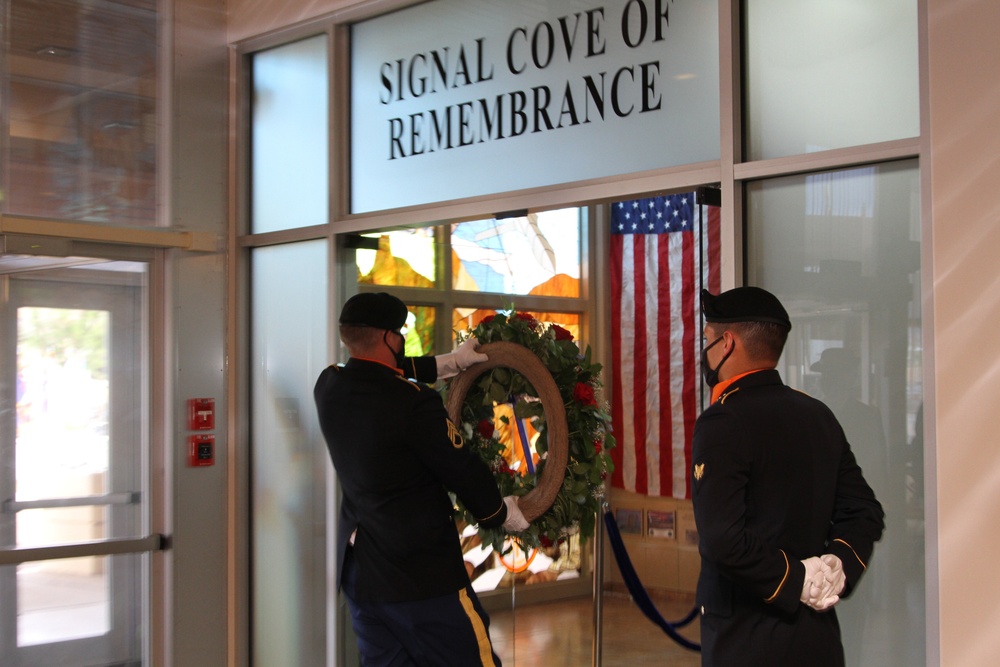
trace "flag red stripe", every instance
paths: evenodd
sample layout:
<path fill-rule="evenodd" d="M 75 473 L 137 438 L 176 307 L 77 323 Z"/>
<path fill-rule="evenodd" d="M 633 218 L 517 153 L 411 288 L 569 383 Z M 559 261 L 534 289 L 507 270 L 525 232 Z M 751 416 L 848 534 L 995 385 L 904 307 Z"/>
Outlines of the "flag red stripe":
<path fill-rule="evenodd" d="M 613 234 L 610 239 L 610 249 L 612 260 L 610 265 L 611 315 L 611 334 L 612 368 L 616 370 L 621 369 L 622 343 L 621 301 L 622 297 L 622 261 L 624 236 Z M 624 468 L 623 457 L 624 447 L 631 445 L 625 442 L 620 431 L 615 433 L 617 445 L 611 452 L 614 469 L 611 480 L 613 487 L 624 488 L 623 472 Z M 622 425 L 623 390 L 621 375 L 615 375 L 612 384 L 612 425 Z"/>
<path fill-rule="evenodd" d="M 683 246 L 682 275 L 685 281 L 682 307 L 683 321 L 689 325 L 684 326 L 682 347 L 683 353 L 683 391 L 682 396 L 684 420 L 683 434 L 684 438 L 683 446 L 685 467 L 682 475 L 678 475 L 678 480 L 683 479 L 683 493 L 675 485 L 673 497 L 691 498 L 687 473 L 691 462 L 691 438 L 696 417 L 696 395 L 697 389 L 695 371 L 694 346 L 698 320 L 695 313 L 695 299 L 698 281 L 696 280 L 694 254 L 696 250 L 696 240 L 692 234 L 684 234 L 682 240 Z"/>
<path fill-rule="evenodd" d="M 634 322 L 635 336 L 635 348 L 632 352 L 634 372 L 633 383 L 632 408 L 634 417 L 635 481 L 635 493 L 648 494 L 648 470 L 645 446 L 647 425 L 646 418 L 646 385 L 648 368 L 646 304 L 645 297 L 647 287 L 646 283 L 645 260 L 647 242 L 656 242 L 655 238 L 647 238 L 645 234 L 634 235 L 633 266 L 635 285 L 635 318 Z"/>
<path fill-rule="evenodd" d="M 658 295 L 658 310 L 657 337 L 659 368 L 657 369 L 660 400 L 659 440 L 660 445 L 659 468 L 659 495 L 670 495 L 672 486 L 673 462 L 671 446 L 674 430 L 670 370 L 671 348 L 671 329 L 679 324 L 671 321 L 671 297 L 672 283 L 678 278 L 670 268 L 670 245 L 669 234 L 659 234 L 657 238 L 657 261 L 660 268 L 660 283 L 657 287 Z"/>

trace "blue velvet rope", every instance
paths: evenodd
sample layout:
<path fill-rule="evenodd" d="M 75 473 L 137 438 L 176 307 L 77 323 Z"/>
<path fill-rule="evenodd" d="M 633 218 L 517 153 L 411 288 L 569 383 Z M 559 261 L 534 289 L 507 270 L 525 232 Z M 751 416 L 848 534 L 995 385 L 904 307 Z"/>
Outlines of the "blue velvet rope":
<path fill-rule="evenodd" d="M 534 474 L 535 470 L 529 442 L 527 437 L 525 428 L 522 420 L 516 417 L 516 408 L 517 396 L 510 395 L 511 405 L 514 410 L 513 418 L 516 424 L 525 460 L 527 465 L 528 474 Z"/>
<path fill-rule="evenodd" d="M 701 646 L 680 635 L 676 629 L 686 626 L 697 616 L 698 611 L 697 604 L 684 619 L 673 623 L 666 621 L 659 612 L 640 580 L 628 555 L 617 524 L 610 510 L 605 509 L 604 514 L 604 519 L 612 549 L 624 581 L 633 599 L 644 615 L 663 630 L 670 638 L 683 647 L 691 650 L 700 652 Z"/>

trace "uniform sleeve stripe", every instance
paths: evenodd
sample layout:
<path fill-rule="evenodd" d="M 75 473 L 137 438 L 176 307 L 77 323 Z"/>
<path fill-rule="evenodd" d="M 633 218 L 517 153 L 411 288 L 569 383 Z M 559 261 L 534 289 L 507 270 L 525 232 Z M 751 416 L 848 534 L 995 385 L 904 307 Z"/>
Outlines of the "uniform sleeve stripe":
<path fill-rule="evenodd" d="M 833 542 L 838 542 L 848 547 L 854 555 L 855 557 L 865 570 L 868 568 L 862 559 L 861 559 L 851 545 L 842 539 L 836 538 Z"/>
<path fill-rule="evenodd" d="M 784 558 L 786 567 L 784 576 L 774 592 L 770 597 L 765 599 L 765 602 L 771 602 L 776 599 L 786 582 L 790 571 L 790 567 L 787 555 L 783 550 L 779 550 Z"/>
<path fill-rule="evenodd" d="M 480 522 L 487 521 L 495 517 L 504 509 L 505 505 L 502 501 L 500 507 L 493 513 L 490 516 L 481 518 L 479 520 Z"/>

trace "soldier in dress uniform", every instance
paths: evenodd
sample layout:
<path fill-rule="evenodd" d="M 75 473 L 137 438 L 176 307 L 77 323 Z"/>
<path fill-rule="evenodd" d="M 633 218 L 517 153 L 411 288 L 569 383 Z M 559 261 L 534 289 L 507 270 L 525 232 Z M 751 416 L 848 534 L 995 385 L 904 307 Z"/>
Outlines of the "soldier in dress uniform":
<path fill-rule="evenodd" d="M 459 430 L 448 418 L 441 397 L 434 389 L 402 376 L 404 338 L 400 331 L 408 312 L 402 301 L 386 293 L 360 293 L 347 301 L 340 316 L 340 336 L 351 355 L 346 365 L 327 367 L 318 378 L 314 392 L 320 423 L 343 492 L 337 538 L 337 580 L 348 601 L 364 665 L 500 665 L 489 638 L 489 620 L 472 589 L 463 559 L 448 491 L 453 491 L 484 527 L 502 526 L 513 533 L 529 527 L 512 496 L 502 499 L 490 469 L 466 445 Z"/>
<path fill-rule="evenodd" d="M 775 296 L 757 287 L 741 287 L 716 295 L 702 291 L 706 346 L 702 354 L 702 370 L 707 384 L 712 387 L 712 403 L 696 421 L 693 437 L 692 495 L 702 564 L 696 594 L 701 610 L 702 665 L 778 665 L 843 666 L 844 654 L 834 604 L 855 590 L 884 528 L 884 511 L 861 472 L 842 429 L 831 410 L 821 402 L 783 384 L 776 368 L 791 325 L 787 312 Z"/>

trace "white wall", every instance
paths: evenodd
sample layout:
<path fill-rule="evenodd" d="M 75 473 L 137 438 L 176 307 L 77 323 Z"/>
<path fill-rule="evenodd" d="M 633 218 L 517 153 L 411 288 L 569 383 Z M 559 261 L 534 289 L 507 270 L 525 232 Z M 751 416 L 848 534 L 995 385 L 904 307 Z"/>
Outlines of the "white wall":
<path fill-rule="evenodd" d="M 229 618 L 228 597 L 228 470 L 230 451 L 227 439 L 226 344 L 226 256 L 221 243 L 218 253 L 171 251 L 168 264 L 167 357 L 171 426 L 165 458 L 171 475 L 168 500 L 172 546 L 165 555 L 170 571 L 163 643 L 167 665 L 190 667 L 219 667 L 227 664 Z M 212 233 L 223 242 L 227 231 L 228 69 L 225 0 L 181 0 L 174 3 L 172 35 L 174 57 L 170 71 L 168 112 L 173 124 L 168 159 L 170 220 L 179 229 Z M 216 464 L 208 467 L 190 467 L 187 462 L 186 399 L 212 396 L 216 407 Z"/>
<path fill-rule="evenodd" d="M 1000 65 L 1000 8 L 994 0 L 928 0 L 929 112 L 929 189 L 933 235 L 932 264 L 936 411 L 935 457 L 937 481 L 937 556 L 939 560 L 940 664 L 951 667 L 995 664 L 1000 651 L 1000 577 L 995 576 L 1000 540 L 993 518 L 1000 504 L 1000 426 L 996 420 L 998 391 L 1000 387 L 1000 355 L 994 337 L 1000 326 Z M 932 575 L 932 552 L 928 560 L 928 576 Z"/>

